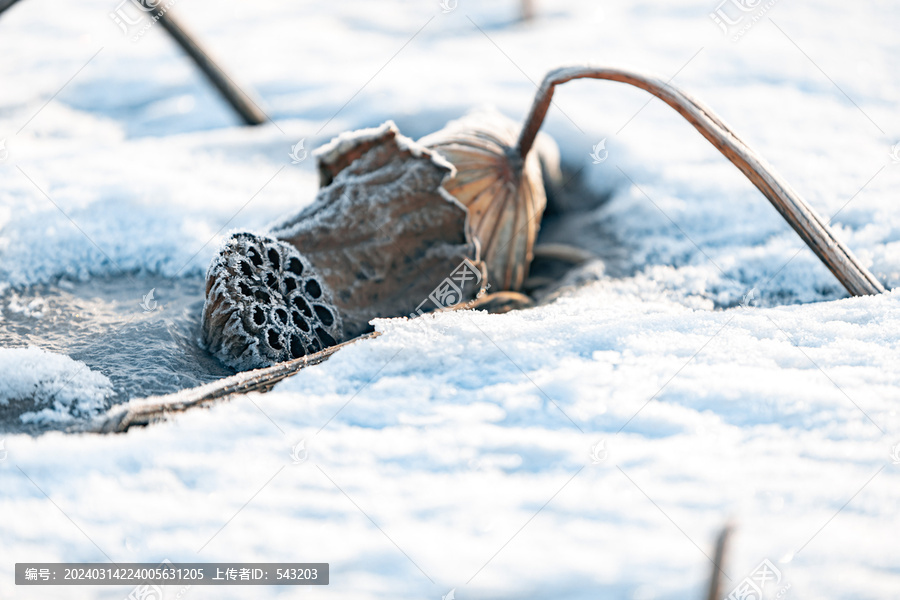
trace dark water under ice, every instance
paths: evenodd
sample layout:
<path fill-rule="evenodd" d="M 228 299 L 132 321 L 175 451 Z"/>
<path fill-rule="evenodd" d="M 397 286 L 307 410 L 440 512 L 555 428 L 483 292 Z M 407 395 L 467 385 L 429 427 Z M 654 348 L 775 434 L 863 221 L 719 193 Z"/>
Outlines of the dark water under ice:
<path fill-rule="evenodd" d="M 204 281 L 200 278 L 169 279 L 158 277 L 125 276 L 112 278 L 95 278 L 85 282 L 64 282 L 7 291 L 0 296 L 3 317 L 0 321 L 0 347 L 19 348 L 35 346 L 51 352 L 67 355 L 110 378 L 116 393 L 113 402 L 118 403 L 131 398 L 170 393 L 212 381 L 233 373 L 199 346 L 200 316 L 204 300 Z M 142 306 L 145 296 L 152 288 L 155 296 Z"/>

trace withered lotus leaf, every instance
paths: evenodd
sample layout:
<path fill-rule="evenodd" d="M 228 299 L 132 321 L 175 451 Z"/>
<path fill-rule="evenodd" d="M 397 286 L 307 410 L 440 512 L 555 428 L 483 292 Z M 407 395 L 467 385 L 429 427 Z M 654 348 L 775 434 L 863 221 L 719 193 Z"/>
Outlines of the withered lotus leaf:
<path fill-rule="evenodd" d="M 400 134 L 392 121 L 380 127 L 342 135 L 315 152 L 321 172 L 328 172 L 329 183 L 321 189 L 312 205 L 273 227 L 272 234 L 300 249 L 318 269 L 334 293 L 334 301 L 342 316 L 346 335 L 354 336 L 370 329 L 368 323 L 373 318 L 407 315 L 415 311 L 436 287 L 456 269 L 465 258 L 476 264 L 479 260 L 478 243 L 472 238 L 466 208 L 440 187 L 446 178 L 454 173 L 453 167 L 438 155 Z M 473 290 L 459 301 L 472 298 L 478 290 Z"/>
<path fill-rule="evenodd" d="M 434 152 L 401 135 L 392 121 L 379 127 L 343 134 L 316 152 L 323 187 L 309 206 L 273 225 L 265 236 L 246 233 L 238 234 L 243 242 L 226 242 L 207 274 L 207 300 L 203 315 L 204 340 L 221 360 L 240 369 L 262 366 L 304 354 L 372 330 L 369 323 L 373 318 L 404 316 L 441 307 L 427 301 L 433 292 L 466 260 L 482 271 L 478 242 L 472 237 L 466 208 L 441 187 L 446 177 L 454 175 L 454 167 Z M 267 283 L 271 269 L 267 254 L 274 249 L 282 272 L 291 264 L 313 277 L 308 287 L 304 278 L 276 272 L 273 282 L 282 294 L 257 294 L 258 287 Z M 280 329 L 252 329 L 258 308 L 265 313 L 267 327 L 286 313 L 288 318 Z M 473 299 L 480 289 L 470 285 L 452 296 L 455 302 Z M 308 340 L 297 333 L 305 323 L 313 330 Z M 249 290 L 254 302 L 241 302 L 242 285 Z M 294 334 L 303 345 L 290 345 Z M 317 325 L 326 336 L 317 335 Z M 294 311 L 300 316 L 294 325 Z M 262 267 L 256 264 L 262 255 Z"/>

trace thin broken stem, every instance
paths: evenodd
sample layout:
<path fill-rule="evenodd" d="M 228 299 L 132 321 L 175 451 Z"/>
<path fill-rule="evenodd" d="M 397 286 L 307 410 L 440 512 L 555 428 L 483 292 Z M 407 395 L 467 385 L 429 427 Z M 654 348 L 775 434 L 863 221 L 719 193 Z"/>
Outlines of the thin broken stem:
<path fill-rule="evenodd" d="M 724 598 L 722 577 L 728 553 L 728 548 L 731 534 L 733 530 L 733 526 L 729 523 L 724 526 L 717 539 L 715 549 L 712 572 L 710 578 L 709 587 L 707 593 L 707 600 L 719 600 Z"/>
<path fill-rule="evenodd" d="M 351 344 L 364 340 L 378 337 L 381 332 L 371 332 L 307 356 L 251 371 L 243 372 L 203 385 L 164 396 L 136 399 L 114 407 L 86 426 L 77 428 L 78 431 L 102 433 L 121 433 L 134 426 L 144 426 L 164 419 L 169 415 L 182 412 L 195 407 L 207 405 L 215 401 L 235 395 L 240 395 L 255 391 L 265 392 L 281 380 L 294 375 L 304 368 L 322 363 L 339 350 Z"/>
<path fill-rule="evenodd" d="M 688 121 L 756 186 L 836 277 L 852 296 L 884 293 L 884 287 L 837 237 L 829 226 L 801 196 L 769 165 L 745 143 L 712 111 L 690 96 L 658 78 L 622 69 L 581 67 L 565 67 L 550 72 L 545 78 L 536 96 L 517 143 L 517 151 L 523 158 L 529 153 L 548 110 L 556 86 L 574 79 L 600 79 L 627 83 L 649 92 L 669 105 Z"/>
<path fill-rule="evenodd" d="M 268 116 L 264 113 L 252 96 L 239 87 L 219 63 L 214 60 L 206 48 L 199 42 L 197 38 L 176 15 L 166 9 L 159 10 L 159 4 L 153 4 L 148 0 L 141 0 L 142 5 L 148 10 L 158 11 L 160 23 L 173 39 L 194 62 L 216 89 L 247 125 L 259 125 L 268 120 Z"/>

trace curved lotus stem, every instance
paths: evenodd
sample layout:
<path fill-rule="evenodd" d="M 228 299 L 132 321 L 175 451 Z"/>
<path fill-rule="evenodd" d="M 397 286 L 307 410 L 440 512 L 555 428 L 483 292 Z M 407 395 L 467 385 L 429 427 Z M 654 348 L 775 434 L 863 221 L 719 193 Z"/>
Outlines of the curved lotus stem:
<path fill-rule="evenodd" d="M 622 82 L 646 90 L 672 107 L 689 122 L 756 186 L 836 277 L 852 296 L 884 293 L 884 287 L 858 260 L 807 202 L 769 165 L 746 144 L 711 110 L 685 93 L 657 78 L 626 70 L 609 68 L 567 67 L 551 71 L 545 78 L 536 96 L 517 143 L 517 150 L 523 158 L 530 151 L 550 105 L 555 86 L 576 79 L 590 78 Z"/>

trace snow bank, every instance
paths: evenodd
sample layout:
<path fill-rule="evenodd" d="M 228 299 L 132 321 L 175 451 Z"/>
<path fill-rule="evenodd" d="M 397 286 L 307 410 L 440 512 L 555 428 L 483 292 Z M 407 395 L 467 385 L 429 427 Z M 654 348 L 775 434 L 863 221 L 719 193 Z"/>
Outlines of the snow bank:
<path fill-rule="evenodd" d="M 69 357 L 48 352 L 36 347 L 22 349 L 0 348 L 0 411 L 21 413 L 20 418 L 23 423 L 35 423 L 71 420 L 75 418 L 85 419 L 97 415 L 109 406 L 107 401 L 113 393 L 111 381 L 102 374 L 91 370 L 83 363 Z"/>

